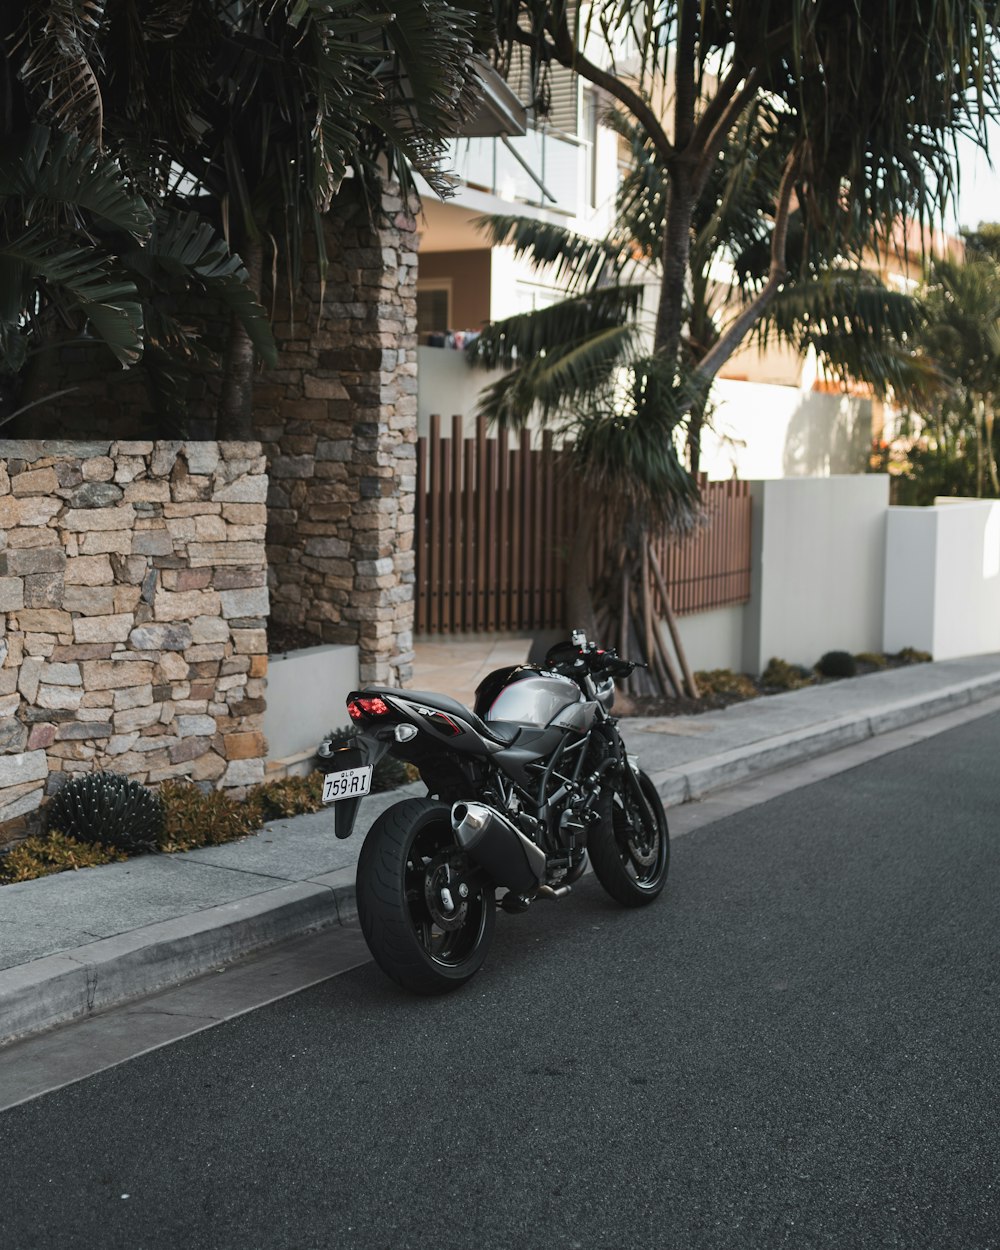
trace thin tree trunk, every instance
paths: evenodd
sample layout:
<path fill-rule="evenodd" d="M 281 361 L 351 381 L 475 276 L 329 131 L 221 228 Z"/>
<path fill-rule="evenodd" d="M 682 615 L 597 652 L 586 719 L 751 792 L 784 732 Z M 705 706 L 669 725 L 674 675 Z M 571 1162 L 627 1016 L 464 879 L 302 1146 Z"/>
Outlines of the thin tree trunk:
<path fill-rule="evenodd" d="M 687 445 L 689 464 L 689 471 L 692 477 L 697 478 L 700 472 L 701 435 L 703 430 L 706 405 L 705 400 L 699 399 L 693 404 L 688 418 Z"/>
<path fill-rule="evenodd" d="M 692 219 L 697 197 L 693 174 L 697 155 L 689 151 L 693 135 L 696 93 L 694 71 L 699 9 L 697 0 L 682 0 L 678 10 L 678 33 L 674 80 L 674 132 L 672 137 L 678 156 L 669 168 L 669 194 L 661 248 L 662 279 L 654 336 L 654 351 L 663 353 L 668 361 L 676 361 L 679 355 L 685 295 L 690 263 Z"/>
<path fill-rule="evenodd" d="M 974 418 L 977 435 L 976 478 L 976 497 L 982 500 L 984 489 L 984 423 L 982 419 L 982 406 L 978 402 L 974 407 L 975 416 Z"/>
<path fill-rule="evenodd" d="M 799 151 L 794 147 L 787 158 L 777 201 L 771 244 L 771 260 L 768 280 L 759 293 L 722 333 L 719 339 L 699 364 L 697 370 L 705 384 L 710 383 L 721 366 L 727 361 L 759 319 L 780 288 L 786 277 L 786 246 L 792 194 L 799 167 Z"/>
<path fill-rule="evenodd" d="M 567 560 L 566 584 L 566 629 L 584 629 L 591 640 L 596 637 L 596 616 L 589 576 L 591 564 L 592 549 L 596 526 L 596 517 L 592 508 L 584 508 L 572 540 Z"/>
<path fill-rule="evenodd" d="M 689 664 L 673 611 L 668 588 L 654 548 L 650 547 L 649 552 L 650 567 L 660 595 L 661 603 L 684 679 L 684 683 L 688 693 L 693 699 L 698 699 L 700 695 L 696 680 Z"/>
<path fill-rule="evenodd" d="M 216 431 L 218 438 L 237 441 L 251 440 L 254 436 L 253 403 L 255 356 L 253 344 L 243 324 L 233 317 L 231 321 L 223 368 L 223 385 Z M 260 302 L 263 265 L 263 245 L 247 239 L 240 252 L 248 273 L 250 286 L 256 299 Z"/>
<path fill-rule="evenodd" d="M 995 420 L 993 410 L 990 405 L 986 405 L 984 411 L 984 420 L 987 466 L 993 491 L 995 497 L 1000 498 L 1000 479 L 998 475 L 997 464 L 993 448 L 993 432 Z"/>

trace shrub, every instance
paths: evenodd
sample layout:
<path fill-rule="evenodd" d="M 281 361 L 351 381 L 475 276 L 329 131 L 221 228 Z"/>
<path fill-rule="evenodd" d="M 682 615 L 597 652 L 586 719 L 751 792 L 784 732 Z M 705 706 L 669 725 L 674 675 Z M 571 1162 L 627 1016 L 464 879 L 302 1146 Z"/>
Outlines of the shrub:
<path fill-rule="evenodd" d="M 132 854 L 155 849 L 163 832 L 164 810 L 160 798 L 144 786 L 121 775 L 109 772 L 98 772 L 75 777 L 54 796 L 47 808 L 47 825 L 50 830 L 58 830 L 79 841 L 113 847 Z"/>
<path fill-rule="evenodd" d="M 723 695 L 735 695 L 741 698 L 755 698 L 760 693 L 752 679 L 744 673 L 736 673 L 729 668 L 695 672 L 695 677 L 698 688 L 702 695 L 718 694 Z"/>
<path fill-rule="evenodd" d="M 261 805 L 251 797 L 241 801 L 214 790 L 205 792 L 191 782 L 167 781 L 161 785 L 160 794 L 165 810 L 164 828 L 159 843 L 159 849 L 167 852 L 184 851 L 207 845 L 220 845 L 247 836 L 260 828 L 264 818 Z"/>
<path fill-rule="evenodd" d="M 777 657 L 772 657 L 761 676 L 760 680 L 762 685 L 785 690 L 794 690 L 814 683 L 814 675 L 808 670 L 798 665 L 794 665 Z"/>
<path fill-rule="evenodd" d="M 857 664 L 854 656 L 846 651 L 832 651 L 824 654 L 817 663 L 815 669 L 823 676 L 829 678 L 849 678 L 857 675 Z"/>
<path fill-rule="evenodd" d="M 905 647 L 893 656 L 891 658 L 903 665 L 931 662 L 932 658 L 931 653 L 910 647 Z"/>
<path fill-rule="evenodd" d="M 884 669 L 887 665 L 887 660 L 885 656 L 879 653 L 867 652 L 856 653 L 854 658 L 858 664 L 870 665 L 878 669 Z"/>
<path fill-rule="evenodd" d="M 6 884 L 31 880 L 70 869 L 76 869 L 123 861 L 129 857 L 124 851 L 100 844 L 82 842 L 57 830 L 52 830 L 47 834 L 28 838 L 0 856 L 0 883 Z"/>
<path fill-rule="evenodd" d="M 288 777 L 264 783 L 253 788 L 250 797 L 259 804 L 264 820 L 288 817 L 320 810 L 322 806 L 323 773 L 314 772 L 306 777 Z"/>

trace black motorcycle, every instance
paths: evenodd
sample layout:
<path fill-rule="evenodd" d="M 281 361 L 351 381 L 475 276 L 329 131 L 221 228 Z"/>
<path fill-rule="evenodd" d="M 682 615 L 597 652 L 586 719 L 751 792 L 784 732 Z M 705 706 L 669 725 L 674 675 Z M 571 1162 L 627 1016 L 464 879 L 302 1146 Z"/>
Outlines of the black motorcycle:
<path fill-rule="evenodd" d="M 362 847 L 357 870 L 357 906 L 364 935 L 378 965 L 404 988 L 424 995 L 449 991 L 468 981 L 484 963 L 494 931 L 497 902 L 506 912 L 523 912 L 536 900 L 564 897 L 590 864 L 603 888 L 620 903 L 631 908 L 650 903 L 664 889 L 670 861 L 666 815 L 653 783 L 626 751 L 612 710 L 616 678 L 626 677 L 636 666 L 577 634 L 550 650 L 543 665 L 527 664 L 495 670 L 477 688 L 474 711 L 446 695 L 373 686 L 349 695 L 348 712 L 360 732 L 340 745 L 327 739 L 319 748 L 326 802 L 335 802 L 335 831 L 338 838 L 350 837 L 362 796 L 370 791 L 373 767 L 386 752 L 416 767 L 429 795 L 399 801 L 373 824 Z"/>

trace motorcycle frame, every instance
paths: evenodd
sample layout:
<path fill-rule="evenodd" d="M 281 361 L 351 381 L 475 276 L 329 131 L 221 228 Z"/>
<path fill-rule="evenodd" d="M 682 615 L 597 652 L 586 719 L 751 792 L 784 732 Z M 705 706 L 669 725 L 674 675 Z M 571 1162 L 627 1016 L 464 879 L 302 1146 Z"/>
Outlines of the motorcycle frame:
<path fill-rule="evenodd" d="M 403 691 L 379 691 L 390 712 L 377 716 L 367 715 L 360 732 L 321 761 L 322 772 L 331 772 L 378 762 L 387 752 L 419 768 L 429 793 L 451 802 L 474 797 L 510 816 L 545 851 L 548 874 L 569 867 L 578 849 L 577 842 L 585 827 L 580 820 L 563 820 L 573 803 L 586 814 L 597 800 L 605 774 L 615 772 L 625 776 L 636 798 L 646 805 L 617 728 L 618 722 L 598 699 L 596 687 L 589 671 L 571 675 L 587 700 L 594 703 L 595 717 L 587 731 L 558 726 L 527 730 L 529 740 L 538 743 L 551 735 L 552 749 L 541 754 L 527 746 L 500 743 L 484 735 L 456 712 L 429 707 Z M 335 833 L 339 840 L 351 836 L 362 798 L 344 799 L 335 805 Z M 424 775 L 421 764 L 440 764 L 443 756 L 461 777 L 461 792 Z M 603 740 L 608 752 L 593 773 L 581 777 L 589 748 L 595 737 Z M 413 725 L 418 733 L 405 742 L 396 738 L 398 725 Z M 569 755 L 574 755 L 569 771 L 557 771 Z M 559 783 L 553 793 L 546 794 L 554 779 Z"/>

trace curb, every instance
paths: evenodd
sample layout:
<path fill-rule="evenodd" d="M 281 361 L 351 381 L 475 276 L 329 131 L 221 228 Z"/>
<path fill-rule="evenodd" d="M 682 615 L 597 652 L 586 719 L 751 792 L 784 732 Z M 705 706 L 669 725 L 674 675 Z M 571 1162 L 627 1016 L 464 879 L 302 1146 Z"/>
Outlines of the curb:
<path fill-rule="evenodd" d="M 154 924 L 0 971 L 0 1046 L 173 986 L 289 939 L 356 921 L 355 868 L 345 868 L 297 883 L 288 884 L 180 918 Z M 927 696 L 911 696 L 865 716 L 845 716 L 651 775 L 666 807 L 685 803 L 748 778 L 840 749 L 1000 694 L 1000 674 L 952 685 Z"/>
<path fill-rule="evenodd" d="M 808 728 L 776 736 L 685 765 L 653 773 L 651 777 L 666 807 L 683 804 L 757 774 L 772 771 L 876 737 L 986 699 L 1000 692 L 1000 675 L 955 684 L 928 695 L 910 697 L 885 706 L 875 713 L 858 716 L 849 715 Z"/>
<path fill-rule="evenodd" d="M 286 940 L 356 920 L 354 869 L 342 869 L 304 882 L 286 885 L 232 902 L 86 944 L 71 952 L 49 956 L 0 971 L 0 1046 L 178 984 Z"/>

